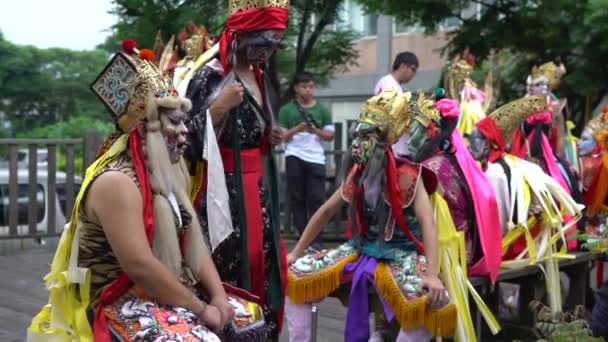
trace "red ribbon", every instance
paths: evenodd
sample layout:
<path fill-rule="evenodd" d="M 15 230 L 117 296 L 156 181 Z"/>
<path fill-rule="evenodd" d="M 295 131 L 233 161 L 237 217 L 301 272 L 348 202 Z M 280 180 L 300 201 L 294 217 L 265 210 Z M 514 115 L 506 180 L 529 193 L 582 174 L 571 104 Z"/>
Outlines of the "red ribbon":
<path fill-rule="evenodd" d="M 231 67 L 228 56 L 234 39 L 234 32 L 245 32 L 263 30 L 285 30 L 289 11 L 285 8 L 271 7 L 264 7 L 240 11 L 230 16 L 226 22 L 226 26 L 219 40 L 220 46 L 220 61 L 224 69 L 224 76 L 230 71 Z"/>
<path fill-rule="evenodd" d="M 140 187 L 143 203 L 143 217 L 145 233 L 149 243 L 151 244 L 154 231 L 154 220 L 152 200 L 152 194 L 148 178 L 142 149 L 139 135 L 137 131 L 137 127 L 131 130 L 129 141 L 129 147 L 131 152 L 136 174 Z M 131 284 L 131 280 L 128 278 L 127 274 L 123 272 L 118 278 L 103 289 L 101 294 L 99 303 L 96 309 L 94 325 L 94 341 L 111 341 L 110 335 L 106 320 L 105 314 L 103 310 L 105 306 L 110 304 L 119 298 L 127 292 Z"/>
<path fill-rule="evenodd" d="M 505 139 L 502 134 L 495 122 L 491 117 L 486 117 L 475 124 L 476 126 L 491 144 L 491 149 L 488 158 L 488 162 L 494 162 L 502 156 L 506 151 L 506 146 Z"/>

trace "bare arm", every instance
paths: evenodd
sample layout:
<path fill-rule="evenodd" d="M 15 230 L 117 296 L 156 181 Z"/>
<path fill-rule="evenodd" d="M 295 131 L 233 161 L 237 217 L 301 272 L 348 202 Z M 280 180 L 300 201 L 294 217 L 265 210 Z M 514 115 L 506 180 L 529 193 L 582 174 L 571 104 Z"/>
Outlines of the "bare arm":
<path fill-rule="evenodd" d="M 425 294 L 427 298 L 427 303 L 433 307 L 439 307 L 445 304 L 445 288 L 438 275 L 438 241 L 436 227 L 433 213 L 427 191 L 421 183 L 416 191 L 414 202 L 416 218 L 422 230 L 425 256 L 427 263 L 427 271 L 419 285 L 418 291 Z"/>
<path fill-rule="evenodd" d="M 341 192 L 341 187 L 333 193 L 333 194 L 314 214 L 309 221 L 305 229 L 293 250 L 289 253 L 292 258 L 297 258 L 302 254 L 304 250 L 318 235 L 333 216 L 335 216 L 342 206 L 346 203 L 342 197 Z"/>
<path fill-rule="evenodd" d="M 162 304 L 186 308 L 200 317 L 207 311 L 206 305 L 201 301 L 172 274 L 154 255 L 148 243 L 144 228 L 142 198 L 139 190 L 128 176 L 119 172 L 109 172 L 98 177 L 92 185 L 87 196 L 87 212 L 99 222 L 122 269 L 126 272 L 130 279 L 152 298 Z"/>
<path fill-rule="evenodd" d="M 218 299 L 227 299 L 227 295 L 222 285 L 221 279 L 214 264 L 212 257 L 210 253 L 204 253 L 200 268 L 196 273 L 198 278 L 199 278 L 204 289 L 210 297 L 212 301 L 217 298 Z"/>
<path fill-rule="evenodd" d="M 416 191 L 414 202 L 416 217 L 422 231 L 425 256 L 427 260 L 427 276 L 438 277 L 438 253 L 437 242 L 438 242 L 436 226 L 435 225 L 433 213 L 427 191 L 426 190 L 423 184 L 419 184 L 418 188 Z"/>

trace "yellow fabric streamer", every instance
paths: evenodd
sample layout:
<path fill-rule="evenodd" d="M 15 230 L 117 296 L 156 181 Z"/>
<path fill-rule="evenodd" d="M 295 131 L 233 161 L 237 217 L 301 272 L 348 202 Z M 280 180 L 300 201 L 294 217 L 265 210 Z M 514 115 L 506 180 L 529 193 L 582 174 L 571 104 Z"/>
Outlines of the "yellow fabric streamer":
<path fill-rule="evenodd" d="M 481 102 L 477 100 L 471 100 L 467 101 L 461 101 L 461 113 L 458 124 L 457 129 L 463 136 L 470 134 L 475 126 L 476 123 L 485 117 Z"/>
<path fill-rule="evenodd" d="M 474 326 L 470 314 L 469 295 L 470 293 L 485 320 L 493 334 L 499 333 L 500 326 L 493 314 L 468 280 L 467 274 L 465 240 L 464 233 L 457 231 L 453 221 L 446 201 L 436 192 L 431 197 L 431 202 L 434 209 L 438 234 L 440 257 L 440 272 L 444 281 L 452 302 L 455 304 L 458 312 L 458 322 L 456 328 L 455 337 L 456 341 L 462 341 L 473 342 L 477 341 Z"/>
<path fill-rule="evenodd" d="M 90 273 L 89 269 L 77 267 L 79 232 L 77 228 L 77 217 L 83 198 L 96 175 L 121 153 L 127 149 L 128 135 L 123 133 L 103 155 L 88 168 L 82 185 L 74 205 L 70 220 L 63 232 L 51 266 L 51 270 L 44 278 L 49 294 L 49 301 L 33 319 L 28 331 L 27 342 L 51 341 L 64 342 L 76 341 L 85 342 L 93 342 L 93 336 L 92 329 L 87 317 L 87 312 L 90 302 L 89 294 L 90 290 Z"/>

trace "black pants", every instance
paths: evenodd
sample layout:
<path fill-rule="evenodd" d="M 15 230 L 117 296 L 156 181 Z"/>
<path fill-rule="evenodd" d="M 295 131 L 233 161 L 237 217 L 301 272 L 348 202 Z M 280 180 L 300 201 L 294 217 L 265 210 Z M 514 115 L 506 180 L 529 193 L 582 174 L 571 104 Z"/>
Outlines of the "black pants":
<path fill-rule="evenodd" d="M 325 165 L 307 162 L 295 156 L 288 156 L 286 159 L 286 167 L 287 187 L 291 212 L 293 216 L 293 222 L 297 230 L 301 235 L 304 230 L 309 219 L 323 203 L 325 199 L 325 192 L 326 172 Z M 320 244 L 321 240 L 320 235 L 312 242 L 316 245 Z"/>
<path fill-rule="evenodd" d="M 595 304 L 592 311 L 592 315 L 590 323 L 590 327 L 592 331 L 594 336 L 599 337 L 608 338 L 608 324 L 606 324 L 608 320 L 608 282 L 604 282 L 602 286 L 596 291 L 595 296 Z"/>

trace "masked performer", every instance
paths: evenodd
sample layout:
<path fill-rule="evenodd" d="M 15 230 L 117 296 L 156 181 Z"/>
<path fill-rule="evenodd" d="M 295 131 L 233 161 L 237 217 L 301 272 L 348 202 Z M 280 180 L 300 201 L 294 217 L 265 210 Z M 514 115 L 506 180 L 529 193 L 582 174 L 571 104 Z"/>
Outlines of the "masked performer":
<path fill-rule="evenodd" d="M 351 283 L 344 341 L 365 341 L 370 337 L 369 324 L 368 280 L 373 283 L 382 302 L 386 302 L 385 312 L 389 321 L 395 316 L 402 329 L 422 340 L 433 335 L 448 336 L 452 334 L 456 321 L 454 305 L 446 305 L 445 289 L 439 278 L 437 236 L 429 195 L 435 192 L 436 180 L 434 174 L 424 167 L 404 160 L 396 160 L 390 147 L 410 126 L 415 110 L 428 110 L 418 105 L 424 103 L 424 98 L 414 99 L 409 92 L 400 96 L 393 90 L 387 90 L 368 100 L 362 109 L 352 147 L 352 155 L 343 184 L 312 217 L 289 258 L 293 262 L 289 272 L 288 297 L 295 305 L 309 303 L 323 299 L 343 284 Z M 344 204 L 348 204 L 350 241 L 336 249 L 317 255 L 308 255 L 298 258 L 326 223 L 337 213 Z M 291 335 L 293 318 L 288 314 Z M 427 291 L 425 296 L 420 295 L 423 289 Z"/>
<path fill-rule="evenodd" d="M 499 225 L 497 202 L 491 185 L 475 161 L 470 155 L 459 132 L 455 128 L 459 119 L 460 112 L 456 101 L 451 99 L 441 99 L 436 104 L 438 116 L 434 117 L 426 117 L 420 112 L 412 123 L 412 135 L 409 142 L 409 151 L 414 161 L 422 163 L 437 174 L 440 186 L 438 190 L 448 204 L 455 225 L 458 231 L 463 231 L 465 236 L 467 264 L 472 275 L 489 275 L 493 282 L 498 275 L 501 259 L 500 246 L 495 243 L 500 240 L 500 230 L 496 229 Z"/>
<path fill-rule="evenodd" d="M 187 97 L 191 99 L 193 106 L 187 121 L 190 145 L 184 156 L 191 162 L 190 170 L 194 177 L 194 203 L 204 232 L 208 237 L 213 250 L 213 258 L 222 280 L 250 291 L 261 299 L 268 322 L 273 329 L 267 340 L 277 340 L 281 325 L 284 300 L 285 256 L 280 235 L 277 182 L 277 175 L 271 145 L 281 143 L 281 129 L 277 126 L 260 66 L 282 45 L 281 40 L 288 16 L 288 1 L 248 1 L 232 0 L 229 6 L 229 17 L 217 47 L 213 47 L 199 57 L 178 88 L 187 88 Z M 221 195 L 225 191 L 219 188 L 227 188 L 230 197 Z"/>
<path fill-rule="evenodd" d="M 480 90 L 472 79 L 475 63 L 475 56 L 469 53 L 467 48 L 462 56 L 458 55 L 447 65 L 447 72 L 444 81 L 444 86 L 447 91 L 447 96 L 458 101 L 460 105 L 461 115 L 459 116 L 457 128 L 461 135 L 467 136 L 473 128 L 475 123 L 484 118 L 486 112 L 493 104 L 494 95 L 493 82 L 493 75 L 492 71 L 487 75 L 484 86 L 484 91 Z"/>
<path fill-rule="evenodd" d="M 420 162 L 437 174 L 439 182 L 438 192 L 445 201 L 449 211 L 447 218 L 437 217 L 437 224 L 441 226 L 453 225 L 458 232 L 462 232 L 466 254 L 466 265 L 468 269 L 461 270 L 465 275 L 488 276 L 493 284 L 498 276 L 501 260 L 500 244 L 501 234 L 497 203 L 491 184 L 470 154 L 459 132 L 455 130 L 460 113 L 456 100 L 443 98 L 438 100 L 434 105 L 438 111 L 418 111 L 411 126 L 411 137 L 408 145 L 410 154 L 415 162 Z M 491 329 L 496 334 L 500 328 L 494 317 L 478 295 L 472 297 L 478 305 Z M 450 285 L 462 295 L 460 304 L 468 308 L 467 279 L 455 279 Z M 475 337 L 472 331 L 461 332 L 461 324 L 457 329 L 458 340 L 474 341 Z M 468 310 L 463 310 L 458 306 L 460 322 L 471 323 Z M 443 89 L 438 87 L 436 98 L 442 97 Z M 427 100 L 426 106 L 431 106 L 433 101 Z M 435 116 L 426 116 L 429 114 L 439 114 Z M 459 267 L 454 264 L 452 268 Z"/>
<path fill-rule="evenodd" d="M 117 54 L 93 84 L 92 89 L 106 105 L 120 131 L 112 136 L 102 148 L 100 157 L 88 168 L 69 223 L 63 233 L 49 273 L 45 278 L 50 294 L 49 303 L 34 319 L 28 333 L 28 341 L 153 341 L 167 340 L 200 341 L 220 341 L 214 333 L 231 321 L 238 326 L 263 324 L 261 308 L 240 298 L 227 295 L 213 262 L 196 215 L 189 198 L 189 176 L 182 155 L 187 143 L 186 113 L 191 107 L 190 100 L 178 96 L 169 79 L 165 78 L 153 63 L 154 53 L 150 50 L 137 50 L 135 42 L 130 40 L 123 42 L 123 51 Z M 243 302 L 251 309 L 248 313 L 238 312 L 234 321 L 234 308 L 241 308 Z"/>
<path fill-rule="evenodd" d="M 510 140 L 516 128 L 529 116 L 546 110 L 546 96 L 530 96 L 507 104 L 500 108 L 478 123 L 470 136 L 470 144 L 469 149 L 473 157 L 482 163 L 483 168 L 494 189 L 498 203 L 503 233 L 502 251 L 503 255 L 503 267 L 518 268 L 544 261 L 550 289 L 550 305 L 554 313 L 561 310 L 558 269 L 555 259 L 565 254 L 565 249 L 558 250 L 557 241 L 561 240 L 565 244 L 564 232 L 571 228 L 581 214 L 582 206 L 576 203 L 561 185 L 551 177 L 543 172 L 539 166 L 506 153 L 506 141 Z M 577 215 L 570 222 L 564 225 L 563 215 Z"/>
<path fill-rule="evenodd" d="M 521 127 L 517 129 L 513 138 L 511 149 L 511 153 L 518 157 L 535 162 L 548 174 L 556 180 L 577 202 L 582 202 L 582 196 L 580 192 L 578 179 L 569 162 L 563 158 L 565 147 L 564 137 L 565 127 L 562 112 L 565 102 L 555 99 L 551 91 L 557 88 L 565 71 L 563 64 L 546 63 L 539 67 L 534 67 L 527 81 L 528 96 L 538 95 L 547 97 L 548 108 L 527 118 Z M 569 240 L 568 245 L 570 250 L 575 250 L 577 246 L 576 240 Z M 568 238 L 577 229 L 575 228 L 568 232 Z"/>

